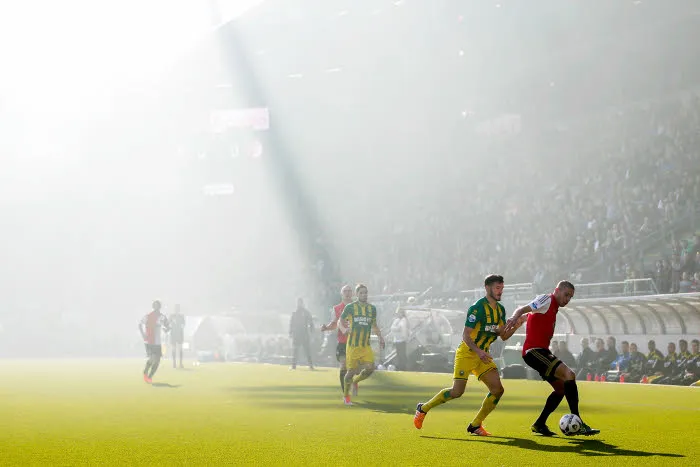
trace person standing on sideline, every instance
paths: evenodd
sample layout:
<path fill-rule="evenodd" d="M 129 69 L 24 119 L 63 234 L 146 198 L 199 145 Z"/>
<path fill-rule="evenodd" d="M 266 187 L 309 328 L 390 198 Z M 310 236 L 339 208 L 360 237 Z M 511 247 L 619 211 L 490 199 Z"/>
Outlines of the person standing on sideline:
<path fill-rule="evenodd" d="M 341 302 L 333 307 L 334 317 L 330 323 L 321 325 L 321 331 L 332 331 L 338 328 L 337 322 L 341 315 L 346 305 L 352 302 L 353 296 L 353 289 L 348 285 L 344 285 L 341 289 Z M 339 363 L 340 367 L 339 377 L 340 381 L 341 391 L 344 391 L 345 377 L 347 372 L 346 359 L 347 334 L 343 333 L 338 329 L 337 334 L 337 339 L 336 358 Z M 357 395 L 358 390 L 357 385 L 353 385 L 353 395 Z M 349 323 L 345 323 L 346 328 Z"/>
<path fill-rule="evenodd" d="M 404 371 L 408 370 L 407 342 L 409 338 L 409 323 L 406 315 L 406 311 L 399 306 L 396 311 L 396 317 L 391 326 L 391 331 L 393 338 L 396 351 L 397 364 L 396 365 L 397 370 Z"/>
<path fill-rule="evenodd" d="M 310 370 L 314 369 L 311 355 L 310 344 L 310 334 L 313 329 L 313 322 L 311 314 L 306 308 L 302 298 L 298 298 L 297 303 L 297 307 L 290 320 L 290 328 L 289 335 L 292 340 L 293 348 L 293 357 L 292 364 L 290 369 L 295 371 L 300 347 L 302 347 L 307 357 Z"/>
<path fill-rule="evenodd" d="M 139 330 L 144 340 L 148 359 L 143 372 L 143 378 L 146 383 L 152 383 L 152 378 L 159 366 L 162 355 L 162 343 L 161 336 L 163 331 L 167 332 L 169 329 L 169 323 L 167 317 L 161 313 L 161 301 L 155 300 L 152 305 L 152 311 L 143 317 L 139 324 Z"/>
<path fill-rule="evenodd" d="M 170 317 L 170 344 L 172 348 L 171 355 L 172 353 L 172 362 L 173 368 L 177 368 L 176 361 L 176 357 L 179 353 L 179 368 L 183 368 L 183 350 L 184 338 L 185 318 L 180 309 L 180 305 L 176 304 L 174 307 L 174 312 Z"/>

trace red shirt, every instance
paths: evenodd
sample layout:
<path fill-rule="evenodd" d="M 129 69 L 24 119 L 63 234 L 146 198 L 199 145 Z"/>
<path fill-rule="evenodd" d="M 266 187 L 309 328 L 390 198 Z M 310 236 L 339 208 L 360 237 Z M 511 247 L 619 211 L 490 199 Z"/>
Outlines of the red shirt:
<path fill-rule="evenodd" d="M 553 294 L 548 295 L 540 295 L 527 305 L 532 309 L 528 316 L 526 326 L 526 336 L 522 353 L 524 356 L 528 350 L 535 348 L 549 349 L 550 343 L 553 336 L 556 323 L 556 316 L 560 307 Z"/>
<path fill-rule="evenodd" d="M 342 314 L 346 305 L 346 304 L 342 302 L 335 306 L 334 305 L 334 310 L 337 321 Z M 337 337 L 338 343 L 344 344 L 348 342 L 347 341 L 348 335 L 342 333 L 339 328 L 337 332 Z M 347 322 L 346 325 L 347 327 Z"/>

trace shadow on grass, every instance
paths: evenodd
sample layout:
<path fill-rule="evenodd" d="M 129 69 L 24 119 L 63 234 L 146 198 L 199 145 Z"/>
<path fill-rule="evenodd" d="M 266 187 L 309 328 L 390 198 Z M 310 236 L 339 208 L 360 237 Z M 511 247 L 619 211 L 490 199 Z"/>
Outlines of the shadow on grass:
<path fill-rule="evenodd" d="M 266 405 L 278 405 L 274 401 L 278 401 L 280 407 L 310 410 L 318 409 L 325 410 L 331 405 L 337 402 L 342 405 L 342 395 L 338 386 L 324 385 L 278 385 L 274 386 L 228 387 L 224 389 L 246 398 L 266 400 Z M 435 387 L 411 386 L 390 386 L 371 384 L 364 386 L 360 384 L 360 395 L 352 398 L 355 409 L 360 408 L 376 412 L 396 414 L 413 414 L 417 403 L 429 399 L 437 391 Z M 483 397 L 481 393 L 468 393 L 459 400 L 441 407 L 440 410 L 455 411 L 476 410 L 480 407 Z M 536 414 L 542 403 L 538 400 L 534 403 L 511 403 L 508 407 L 508 411 L 527 412 Z"/>
<path fill-rule="evenodd" d="M 182 386 L 180 385 L 173 385 L 168 383 L 160 382 L 156 382 L 151 384 L 152 387 L 165 388 L 178 388 Z"/>
<path fill-rule="evenodd" d="M 532 439 L 493 436 L 487 437 L 451 438 L 447 437 L 427 436 L 424 435 L 420 438 L 439 440 L 467 442 L 481 442 L 496 445 L 512 447 L 516 447 L 521 449 L 562 453 L 576 453 L 585 456 L 616 456 L 639 457 L 650 457 L 655 456 L 677 458 L 683 458 L 686 456 L 680 454 L 660 453 L 625 449 L 604 442 L 598 439 L 573 439 L 559 438 L 566 441 L 568 444 L 558 446 L 549 444 L 545 445 L 538 443 Z"/>

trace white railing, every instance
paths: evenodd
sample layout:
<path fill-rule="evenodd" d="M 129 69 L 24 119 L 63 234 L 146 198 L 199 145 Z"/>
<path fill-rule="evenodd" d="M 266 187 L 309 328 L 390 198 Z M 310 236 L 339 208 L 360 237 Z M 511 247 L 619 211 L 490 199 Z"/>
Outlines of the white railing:
<path fill-rule="evenodd" d="M 658 291 L 654 281 L 649 278 L 644 278 L 640 279 L 628 279 L 623 281 L 580 284 L 576 284 L 576 298 L 582 299 L 587 298 L 621 297 L 632 296 L 657 295 Z"/>

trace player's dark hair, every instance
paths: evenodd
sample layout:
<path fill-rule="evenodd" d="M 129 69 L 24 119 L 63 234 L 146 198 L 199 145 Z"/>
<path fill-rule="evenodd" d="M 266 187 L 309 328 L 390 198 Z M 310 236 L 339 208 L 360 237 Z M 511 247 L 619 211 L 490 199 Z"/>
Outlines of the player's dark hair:
<path fill-rule="evenodd" d="M 484 283 L 485 286 L 489 286 L 495 283 L 499 283 L 500 284 L 504 283 L 504 279 L 503 276 L 494 274 L 490 274 L 485 278 Z"/>
<path fill-rule="evenodd" d="M 356 294 L 357 292 L 358 294 L 360 290 L 364 288 L 366 290 L 367 290 L 367 286 L 361 283 L 358 283 L 355 289 Z"/>
<path fill-rule="evenodd" d="M 558 290 L 559 289 L 566 288 L 572 289 L 570 290 L 575 291 L 575 287 L 574 286 L 571 282 L 566 280 L 561 280 L 557 285 Z"/>
<path fill-rule="evenodd" d="M 629 345 L 629 342 L 625 340 L 624 339 L 621 343 L 621 345 L 625 345 L 625 344 Z"/>
<path fill-rule="evenodd" d="M 680 339 L 679 342 L 679 347 L 681 343 L 684 343 L 687 347 L 688 342 L 684 339 Z"/>
<path fill-rule="evenodd" d="M 691 345 L 692 344 L 700 345 L 700 340 L 696 339 L 694 339 L 691 341 Z"/>

